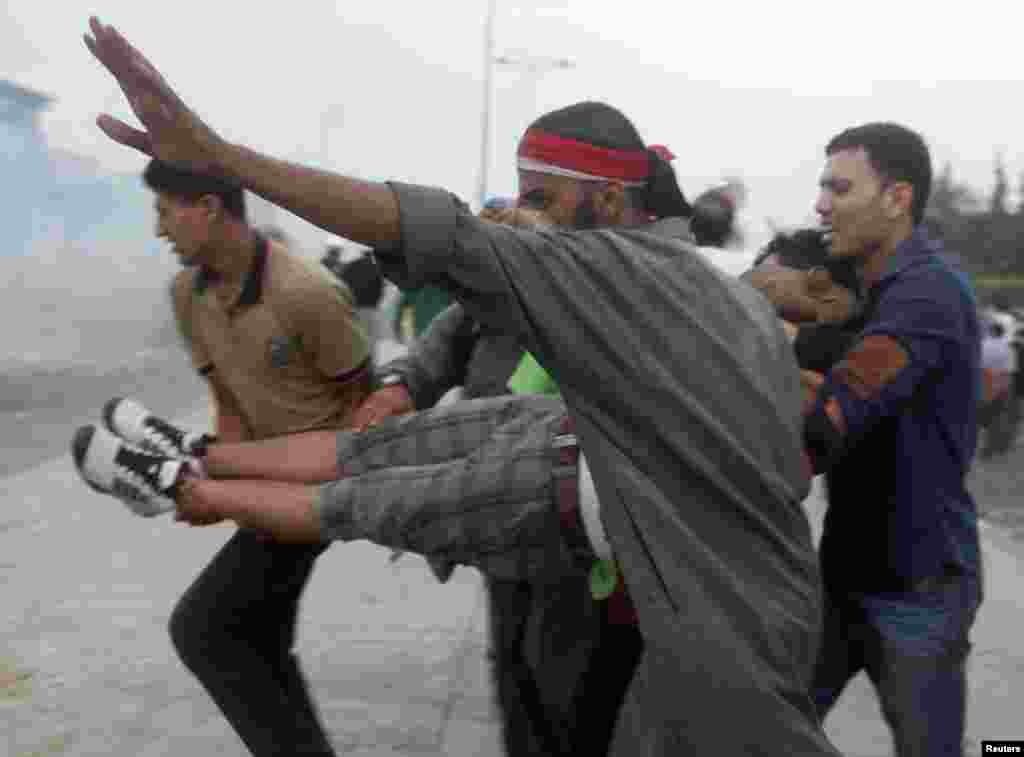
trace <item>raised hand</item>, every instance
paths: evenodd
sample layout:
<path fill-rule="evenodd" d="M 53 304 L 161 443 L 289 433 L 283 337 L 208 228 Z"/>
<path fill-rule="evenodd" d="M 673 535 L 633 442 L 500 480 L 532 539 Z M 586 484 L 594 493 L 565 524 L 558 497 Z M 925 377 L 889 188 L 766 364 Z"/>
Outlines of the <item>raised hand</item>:
<path fill-rule="evenodd" d="M 139 130 L 107 114 L 98 116 L 97 124 L 106 135 L 115 141 L 167 162 L 198 171 L 215 172 L 217 151 L 222 145 L 221 139 L 187 107 L 153 65 L 113 27 L 102 23 L 95 16 L 89 22 L 91 34 L 84 34 L 85 44 L 96 59 L 113 75 L 145 130 Z"/>

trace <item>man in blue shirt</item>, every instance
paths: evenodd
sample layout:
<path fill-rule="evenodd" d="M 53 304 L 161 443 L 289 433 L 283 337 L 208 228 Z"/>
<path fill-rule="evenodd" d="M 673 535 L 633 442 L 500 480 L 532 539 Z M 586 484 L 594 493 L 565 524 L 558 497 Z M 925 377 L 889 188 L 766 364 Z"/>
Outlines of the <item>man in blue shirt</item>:
<path fill-rule="evenodd" d="M 864 326 L 853 346 L 821 379 L 806 414 L 805 441 L 816 471 L 827 473 L 829 501 L 820 554 L 826 597 L 825 633 L 812 688 L 820 715 L 824 717 L 854 674 L 864 669 L 876 687 L 900 757 L 960 755 L 964 726 L 968 635 L 981 599 L 981 572 L 976 507 L 964 483 L 976 446 L 976 415 L 980 386 L 980 333 L 974 297 L 965 279 L 942 260 L 940 249 L 920 228 L 930 189 L 932 164 L 922 137 L 894 123 L 872 123 L 845 131 L 830 141 L 816 209 L 831 237 L 831 257 L 855 259 L 867 298 Z"/>

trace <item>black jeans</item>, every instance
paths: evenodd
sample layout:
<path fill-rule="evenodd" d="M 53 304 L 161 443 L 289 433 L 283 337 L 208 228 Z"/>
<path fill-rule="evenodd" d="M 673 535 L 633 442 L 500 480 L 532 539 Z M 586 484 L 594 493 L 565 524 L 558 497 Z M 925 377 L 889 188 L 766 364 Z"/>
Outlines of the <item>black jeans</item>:
<path fill-rule="evenodd" d="M 291 545 L 265 541 L 251 531 L 239 530 L 223 547 L 176 604 L 169 623 L 170 636 L 182 661 L 198 678 L 254 757 L 276 757 L 286 755 L 331 756 L 335 753 L 317 715 L 293 650 L 298 602 L 315 561 L 326 545 Z"/>

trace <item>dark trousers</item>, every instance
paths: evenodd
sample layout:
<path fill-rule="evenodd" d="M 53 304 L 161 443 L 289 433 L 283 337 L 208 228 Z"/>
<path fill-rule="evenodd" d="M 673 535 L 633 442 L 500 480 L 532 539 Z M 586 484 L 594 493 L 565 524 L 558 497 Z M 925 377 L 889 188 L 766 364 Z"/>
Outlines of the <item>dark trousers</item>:
<path fill-rule="evenodd" d="M 523 581 L 487 579 L 490 616 L 492 673 L 502 720 L 502 733 L 506 757 L 555 757 L 583 755 L 601 757 L 608 753 L 620 709 L 643 650 L 643 641 L 637 626 L 611 623 L 604 604 L 594 605 L 584 579 L 563 581 L 555 587 L 542 587 Z M 579 597 L 580 602 L 555 600 L 550 593 L 559 590 L 566 593 L 587 592 Z"/>
<path fill-rule="evenodd" d="M 493 682 L 501 721 L 502 740 L 506 757 L 531 757 L 545 755 L 556 756 L 569 754 L 568 724 L 546 700 L 539 681 L 527 659 L 527 629 L 535 599 L 533 586 L 527 581 L 500 580 L 487 576 L 486 580 L 490 633 L 489 657 Z"/>
<path fill-rule="evenodd" d="M 580 682 L 574 702 L 573 754 L 600 757 L 608 754 L 620 710 L 627 690 L 643 653 L 643 640 L 637 626 L 609 623 L 606 614 L 601 627 L 598 645 Z"/>
<path fill-rule="evenodd" d="M 286 545 L 264 540 L 252 531 L 239 530 L 222 548 L 178 602 L 170 618 L 169 629 L 174 646 L 185 665 L 197 677 L 254 757 L 297 755 L 331 756 L 335 754 L 317 715 L 293 650 L 298 603 L 315 561 L 326 545 Z"/>
<path fill-rule="evenodd" d="M 963 576 L 946 580 L 927 590 L 893 594 L 843 594 L 827 589 L 824 634 L 812 689 L 819 715 L 823 720 L 852 677 L 864 669 L 878 692 L 883 714 L 892 731 L 898 757 L 961 757 L 966 705 L 966 661 L 970 648 L 968 636 L 981 600 L 980 579 Z"/>

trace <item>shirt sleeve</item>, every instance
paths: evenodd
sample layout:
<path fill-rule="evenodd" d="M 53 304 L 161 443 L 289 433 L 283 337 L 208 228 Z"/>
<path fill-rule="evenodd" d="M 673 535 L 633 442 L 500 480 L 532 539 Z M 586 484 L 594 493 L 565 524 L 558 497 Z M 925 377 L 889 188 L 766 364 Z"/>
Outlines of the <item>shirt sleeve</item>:
<path fill-rule="evenodd" d="M 401 214 L 402 241 L 396 248 L 374 250 L 386 277 L 405 290 L 433 284 L 449 291 L 477 323 L 512 335 L 546 367 L 563 390 L 585 379 L 584 372 L 565 368 L 578 360 L 580 343 L 599 344 L 630 329 L 619 321 L 629 320 L 633 309 L 615 301 L 625 296 L 616 292 L 618 282 L 650 282 L 630 258 L 621 241 L 608 231 L 570 232 L 516 228 L 477 219 L 454 195 L 437 189 L 392 183 Z M 602 364 L 611 371 L 630 375 L 637 360 L 643 359 L 638 344 L 636 357 L 624 357 L 607 350 L 612 360 Z"/>
<path fill-rule="evenodd" d="M 189 350 L 193 366 L 200 374 L 205 375 L 213 370 L 213 363 L 201 342 L 194 338 L 193 328 L 192 305 L 194 294 L 194 275 L 190 270 L 178 272 L 173 281 L 171 287 L 171 297 L 177 328 L 186 348 Z"/>
<path fill-rule="evenodd" d="M 433 319 L 427 329 L 412 345 L 407 354 L 389 362 L 377 370 L 379 377 L 391 373 L 397 373 L 403 376 L 404 381 L 417 409 L 431 407 L 450 389 L 464 382 L 466 369 L 478 334 L 476 325 L 461 306 L 456 304 L 447 308 Z"/>
<path fill-rule="evenodd" d="M 370 354 L 368 334 L 356 315 L 351 294 L 346 287 L 318 271 L 314 271 L 307 284 L 289 298 L 293 312 L 293 326 L 303 349 L 321 375 L 333 379 L 345 379 L 367 367 Z"/>
<path fill-rule="evenodd" d="M 906 408 L 923 382 L 936 379 L 941 373 L 951 351 L 963 345 L 961 306 L 939 286 L 927 286 L 927 280 L 894 283 L 879 302 L 875 315 L 847 353 L 828 373 L 807 418 L 805 433 L 808 448 L 814 452 L 816 472 L 823 471 L 882 420 L 900 413 Z"/>

